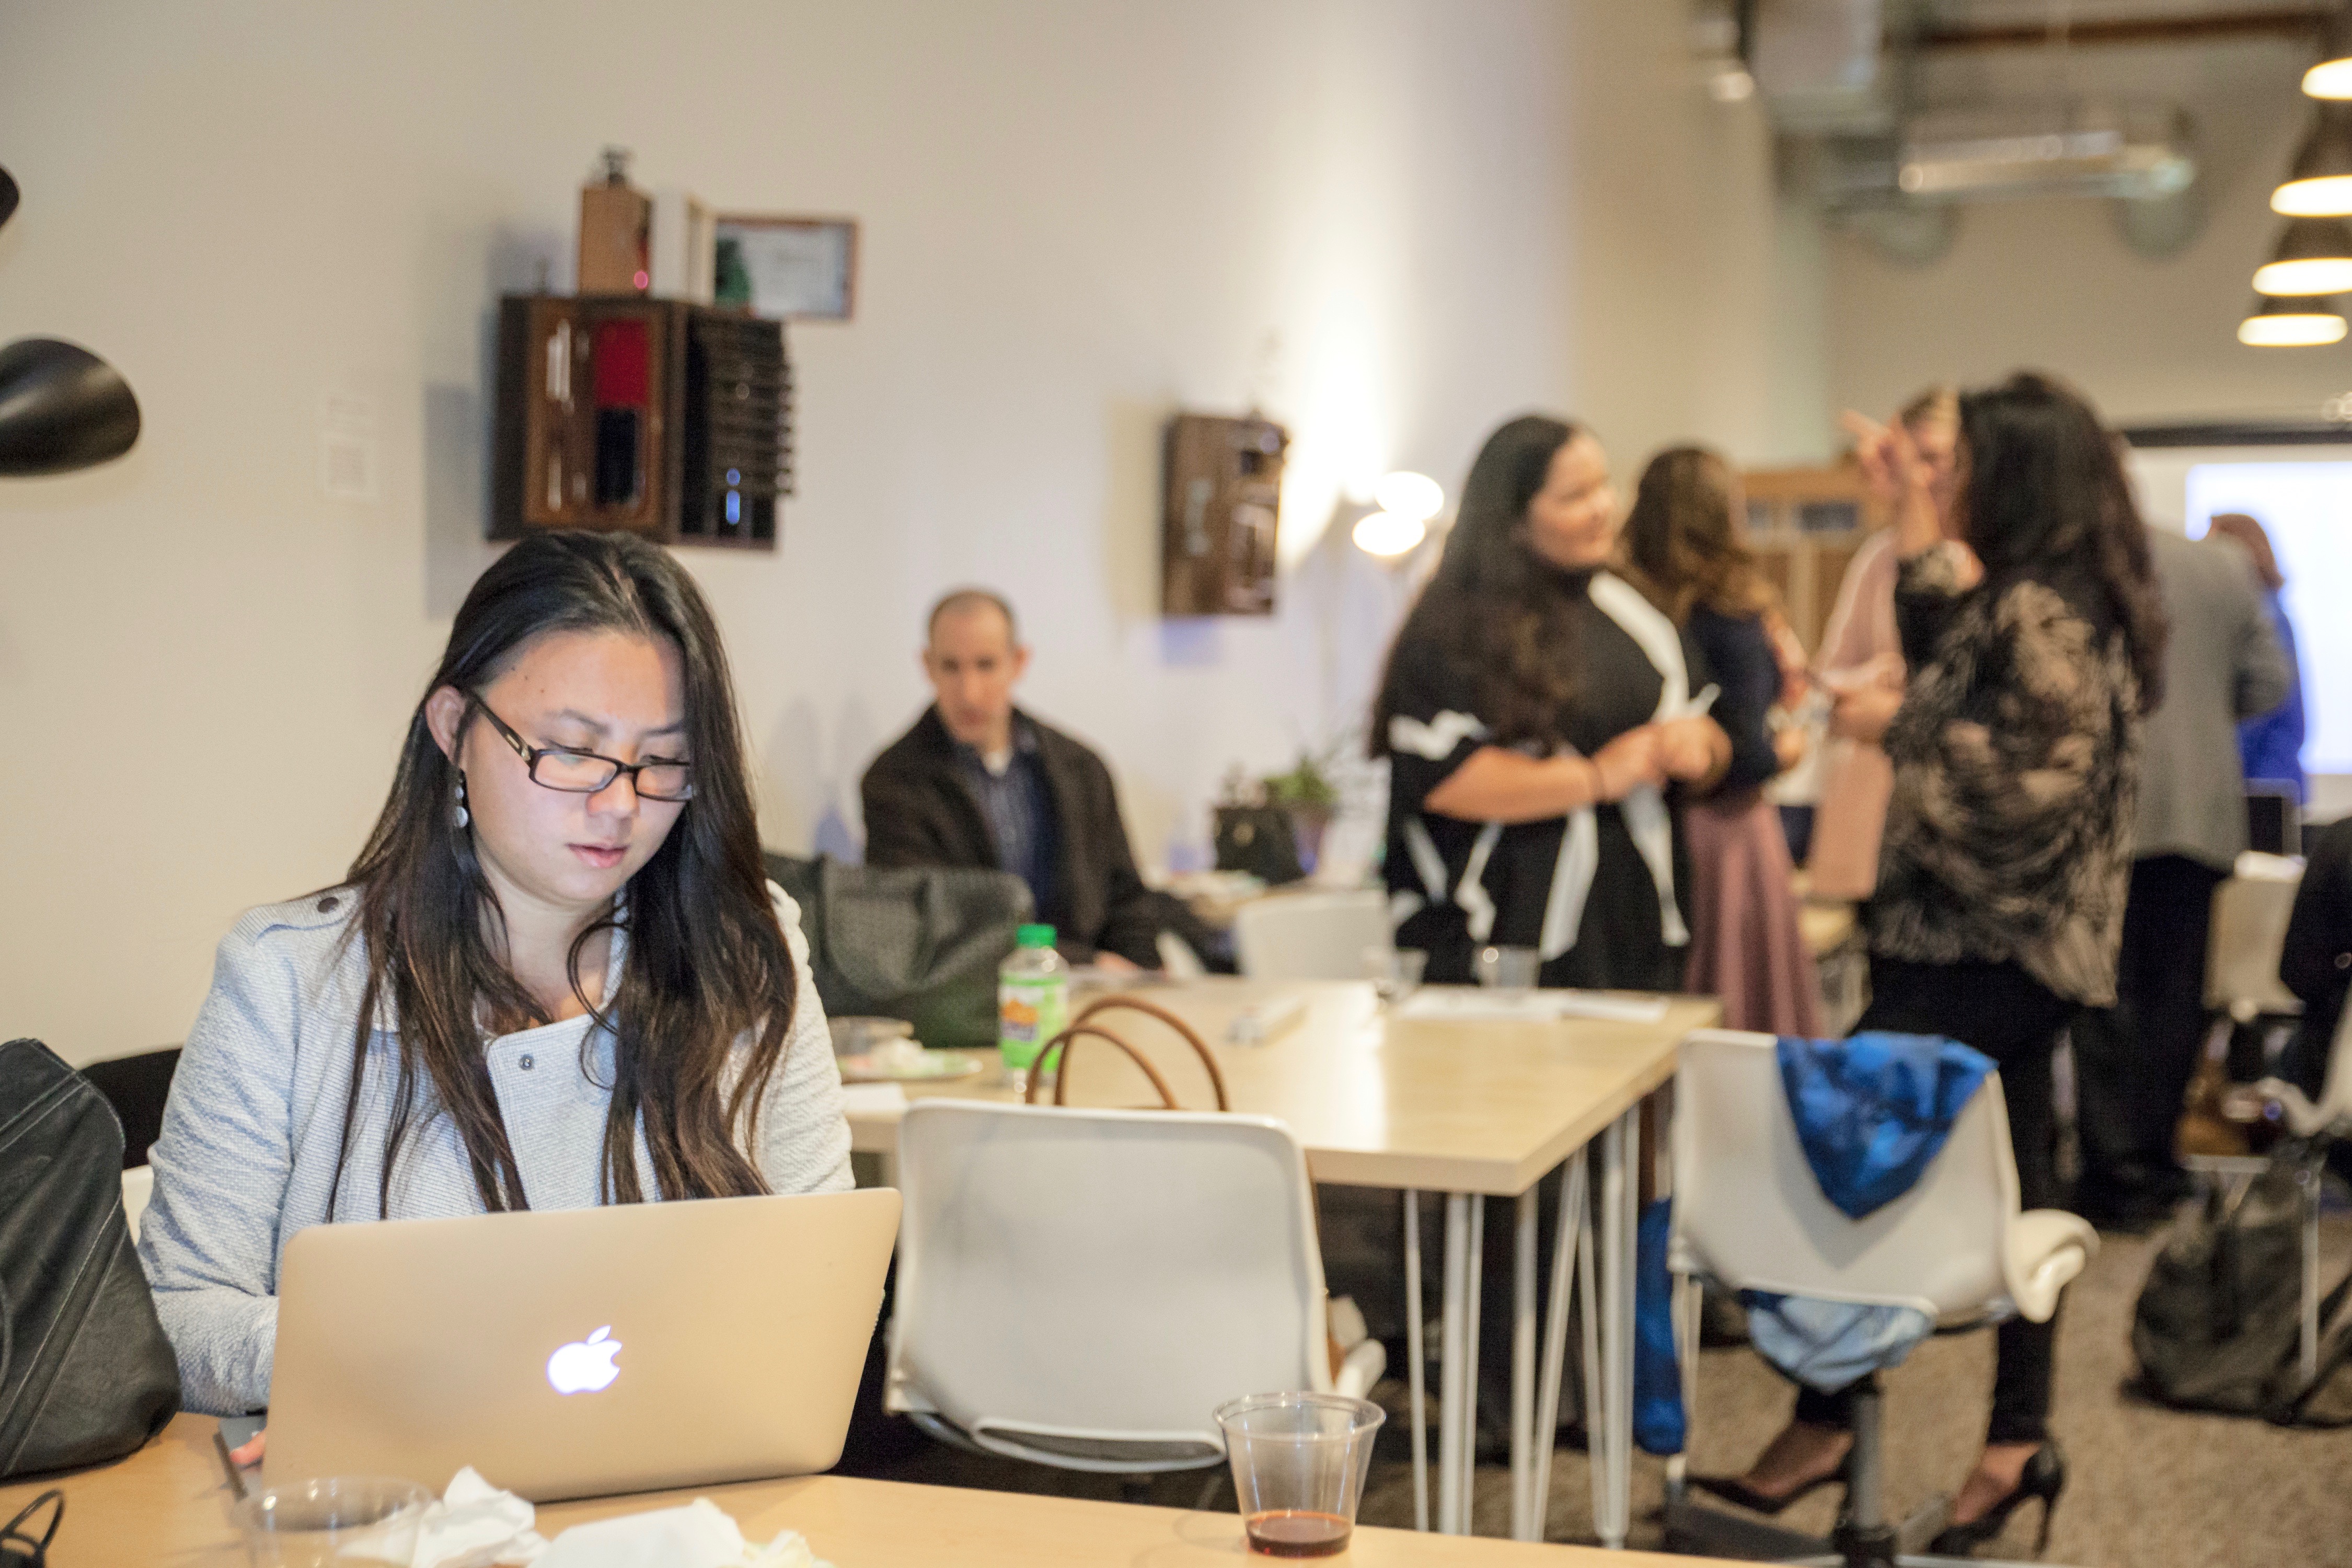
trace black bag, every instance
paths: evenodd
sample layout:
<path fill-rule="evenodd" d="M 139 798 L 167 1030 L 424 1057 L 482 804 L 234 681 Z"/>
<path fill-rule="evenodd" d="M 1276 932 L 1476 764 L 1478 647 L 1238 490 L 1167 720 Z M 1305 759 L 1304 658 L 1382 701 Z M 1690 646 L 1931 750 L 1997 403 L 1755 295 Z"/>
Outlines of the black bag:
<path fill-rule="evenodd" d="M 2234 1200 L 2218 1190 L 2209 1194 L 2203 1209 L 2177 1226 L 2156 1259 L 2137 1303 L 2132 1342 L 2147 1392 L 2163 1403 L 2184 1408 L 2247 1415 L 2266 1414 L 2294 1391 L 2299 1354 L 2303 1258 L 2299 1147 L 2284 1149 Z"/>
<path fill-rule="evenodd" d="M 1249 873 L 1272 886 L 1298 881 L 1305 876 L 1290 813 L 1275 806 L 1221 805 L 1215 808 L 1215 844 L 1216 869 Z"/>
<path fill-rule="evenodd" d="M 177 1413 L 182 1390 L 176 1363 L 131 1242 L 121 1201 L 121 1129 L 100 1093 L 37 1040 L 24 1039 L 0 1045 L 0 1478 L 110 1461 L 138 1449 Z"/>
<path fill-rule="evenodd" d="M 1031 920 L 1032 898 L 1025 882 L 1012 873 L 982 868 L 878 868 L 848 865 L 821 856 L 813 861 L 770 852 L 765 858 L 770 876 L 799 904 L 819 995 L 830 1016 L 875 1015 L 906 1019 L 927 1047 L 992 1047 L 998 1042 L 997 970 L 1013 950 L 1018 927 Z"/>

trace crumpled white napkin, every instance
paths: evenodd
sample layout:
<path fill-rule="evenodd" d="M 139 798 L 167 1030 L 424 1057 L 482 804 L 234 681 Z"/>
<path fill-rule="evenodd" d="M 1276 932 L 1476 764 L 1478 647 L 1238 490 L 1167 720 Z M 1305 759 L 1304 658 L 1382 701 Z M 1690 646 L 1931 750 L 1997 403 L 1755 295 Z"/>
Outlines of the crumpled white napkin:
<path fill-rule="evenodd" d="M 805 1538 L 786 1529 L 762 1548 L 748 1544 L 735 1521 L 709 1500 L 698 1498 L 688 1505 L 574 1526 L 562 1532 L 536 1561 L 535 1568 L 832 1568 L 815 1557 Z"/>
<path fill-rule="evenodd" d="M 529 1564 L 547 1551 L 548 1542 L 534 1531 L 535 1510 L 530 1502 L 492 1486 L 470 1467 L 465 1467 L 451 1479 L 440 1501 L 427 1508 L 413 1560 L 414 1568 L 492 1568 L 493 1564 Z"/>

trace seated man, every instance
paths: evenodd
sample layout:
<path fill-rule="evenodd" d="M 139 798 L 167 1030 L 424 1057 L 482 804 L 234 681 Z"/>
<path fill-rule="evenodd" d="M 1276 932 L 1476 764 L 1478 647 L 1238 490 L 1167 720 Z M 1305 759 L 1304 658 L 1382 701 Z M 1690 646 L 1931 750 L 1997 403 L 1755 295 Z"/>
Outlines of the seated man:
<path fill-rule="evenodd" d="M 1138 874 L 1108 769 L 1087 746 L 1016 709 L 1012 692 L 1029 664 L 1010 605 L 992 592 L 966 588 L 945 596 L 931 611 L 922 663 L 937 701 L 870 765 L 861 783 L 868 865 L 989 868 L 1016 872 L 1032 889 L 1037 920 L 1055 925 L 1065 957 L 1113 969 L 1158 968 L 1157 936 L 1160 928 L 1183 924 L 1183 906 L 1147 888 Z"/>

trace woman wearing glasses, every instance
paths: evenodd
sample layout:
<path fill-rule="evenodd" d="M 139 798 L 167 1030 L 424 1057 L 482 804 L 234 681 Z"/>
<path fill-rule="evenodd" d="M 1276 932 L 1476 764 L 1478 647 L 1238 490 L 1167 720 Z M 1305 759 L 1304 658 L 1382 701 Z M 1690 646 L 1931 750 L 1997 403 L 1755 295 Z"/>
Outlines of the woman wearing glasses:
<path fill-rule="evenodd" d="M 266 1405 L 269 1393 L 278 1259 L 294 1232 L 321 1223 L 840 1188 L 851 1185 L 841 1092 L 794 909 L 765 882 L 728 668 L 711 615 L 688 574 L 658 547 L 622 535 L 541 534 L 517 544 L 473 585 L 408 729 L 387 803 L 341 886 L 246 913 L 220 946 L 213 988 L 189 1035 L 152 1159 L 156 1190 L 142 1227 L 141 1254 L 194 1411 L 233 1415 Z"/>

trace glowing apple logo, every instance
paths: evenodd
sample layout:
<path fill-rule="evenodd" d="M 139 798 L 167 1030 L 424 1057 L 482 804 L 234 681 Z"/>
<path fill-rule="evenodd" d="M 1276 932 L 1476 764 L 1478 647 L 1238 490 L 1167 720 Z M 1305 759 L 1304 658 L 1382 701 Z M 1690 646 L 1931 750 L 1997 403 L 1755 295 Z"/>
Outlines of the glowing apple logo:
<path fill-rule="evenodd" d="M 560 1394 L 602 1391 L 614 1381 L 619 1373 L 614 1359 L 623 1348 L 623 1342 L 610 1338 L 610 1325 L 597 1329 L 586 1341 L 563 1344 L 551 1355 L 546 1369 L 549 1384 Z"/>

